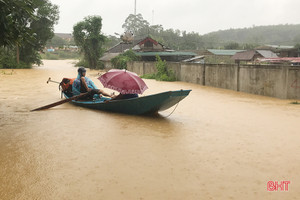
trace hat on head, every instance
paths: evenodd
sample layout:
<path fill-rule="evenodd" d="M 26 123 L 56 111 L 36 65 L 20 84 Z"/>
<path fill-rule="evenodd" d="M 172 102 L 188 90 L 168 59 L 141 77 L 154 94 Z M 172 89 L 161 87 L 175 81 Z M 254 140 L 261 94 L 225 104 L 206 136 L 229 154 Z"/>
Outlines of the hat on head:
<path fill-rule="evenodd" d="M 83 67 L 79 67 L 78 69 L 78 73 L 82 74 L 82 73 L 86 72 L 86 69 Z"/>

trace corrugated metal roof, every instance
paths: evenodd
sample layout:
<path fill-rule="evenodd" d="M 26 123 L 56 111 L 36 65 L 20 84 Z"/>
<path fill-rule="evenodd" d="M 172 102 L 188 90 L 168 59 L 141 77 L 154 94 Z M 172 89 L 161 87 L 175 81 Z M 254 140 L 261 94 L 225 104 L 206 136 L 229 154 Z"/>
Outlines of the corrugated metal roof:
<path fill-rule="evenodd" d="M 226 56 L 232 56 L 239 52 L 243 52 L 246 50 L 226 50 L 212 49 L 208 49 L 206 50 L 215 55 Z"/>
<path fill-rule="evenodd" d="M 276 54 L 269 50 L 249 50 L 244 52 L 240 52 L 236 53 L 233 57 L 232 55 L 232 59 L 236 60 L 245 61 L 251 61 L 255 55 L 259 54 L 260 55 L 265 58 L 277 58 L 278 56 Z"/>
<path fill-rule="evenodd" d="M 162 56 L 195 56 L 198 54 L 191 52 L 185 52 L 174 51 L 170 52 L 136 52 L 135 51 L 136 55 L 143 56 L 157 56 L 155 55 Z"/>
<path fill-rule="evenodd" d="M 249 61 L 253 59 L 253 58 L 256 53 L 256 51 L 254 50 L 248 50 L 250 51 L 241 52 L 237 52 L 236 54 L 232 56 L 232 59 L 236 60 Z"/>
<path fill-rule="evenodd" d="M 187 59 L 182 61 L 183 62 L 191 62 L 198 59 L 203 59 L 206 57 L 202 55 L 203 56 L 198 56 Z"/>
<path fill-rule="evenodd" d="M 278 56 L 273 52 L 269 50 L 255 50 L 265 58 L 277 58 Z"/>

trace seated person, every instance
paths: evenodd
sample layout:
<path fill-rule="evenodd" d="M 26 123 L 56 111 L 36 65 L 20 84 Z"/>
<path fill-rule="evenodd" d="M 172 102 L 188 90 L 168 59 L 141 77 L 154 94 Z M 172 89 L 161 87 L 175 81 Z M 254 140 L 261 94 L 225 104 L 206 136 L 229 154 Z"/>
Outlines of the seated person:
<path fill-rule="evenodd" d="M 114 95 L 110 95 L 102 90 L 97 88 L 93 82 L 89 78 L 85 77 L 86 75 L 86 70 L 84 67 L 80 67 L 78 70 L 78 75 L 76 79 L 74 81 L 72 87 L 73 95 L 79 95 L 79 94 L 88 92 L 88 95 L 87 95 L 80 99 L 93 99 L 94 94 L 98 94 L 101 98 L 101 94 L 105 96 L 112 97 L 114 97 Z"/>

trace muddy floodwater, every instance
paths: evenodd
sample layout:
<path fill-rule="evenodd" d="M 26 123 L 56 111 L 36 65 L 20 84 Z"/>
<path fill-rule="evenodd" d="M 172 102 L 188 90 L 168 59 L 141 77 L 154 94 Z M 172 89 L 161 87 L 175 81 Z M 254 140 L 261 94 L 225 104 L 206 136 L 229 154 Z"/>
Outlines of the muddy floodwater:
<path fill-rule="evenodd" d="M 44 66 L 22 70 L 0 70 L 0 199 L 15 199 L 19 200 L 30 199 L 80 199 L 97 200 L 101 199 L 160 200 L 241 199 L 300 199 L 300 105 L 289 104 L 293 100 L 284 100 L 253 95 L 181 82 L 160 82 L 153 80 L 145 80 L 149 88 L 143 95 L 178 89 L 192 89 L 190 95 L 181 102 L 170 117 L 165 118 L 174 108 L 168 110 L 155 117 L 144 117 L 110 113 L 77 107 L 68 103 L 45 111 L 29 112 L 31 109 L 61 100 L 58 85 L 54 83 L 46 83 L 48 78 L 59 81 L 64 77 L 76 77 L 77 71 L 71 61 L 44 61 Z M 277 182 L 289 181 L 288 188 L 268 192 L 266 184 L 270 181 Z M 108 92 L 112 91 L 102 87 L 97 79 L 99 71 L 87 71 L 87 75 L 101 88 Z"/>

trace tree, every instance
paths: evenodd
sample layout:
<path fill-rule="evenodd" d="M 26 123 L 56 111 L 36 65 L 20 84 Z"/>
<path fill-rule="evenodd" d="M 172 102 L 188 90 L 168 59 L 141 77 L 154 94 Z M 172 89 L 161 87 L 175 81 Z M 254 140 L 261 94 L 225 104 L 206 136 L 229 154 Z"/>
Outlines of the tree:
<path fill-rule="evenodd" d="M 186 50 L 198 50 L 202 48 L 203 44 L 202 39 L 199 34 L 194 32 L 188 33 L 185 32 L 187 31 L 183 31 L 182 34 L 182 40 L 180 44 L 180 48 Z"/>
<path fill-rule="evenodd" d="M 144 20 L 141 14 L 133 15 L 135 14 L 130 14 L 126 19 L 124 24 L 122 26 L 126 32 L 128 31 L 132 31 L 134 35 L 141 35 L 147 33 L 150 24 L 149 23 L 147 20 Z"/>
<path fill-rule="evenodd" d="M 230 42 L 224 45 L 224 47 L 225 49 L 230 50 L 235 50 L 240 48 L 238 43 L 236 42 Z"/>
<path fill-rule="evenodd" d="M 68 45 L 69 43 L 65 40 L 58 36 L 54 35 L 54 36 L 51 40 L 47 41 L 47 47 L 51 46 L 52 47 L 63 47 L 64 45 Z"/>
<path fill-rule="evenodd" d="M 53 37 L 53 28 L 54 24 L 58 21 L 58 8 L 56 5 L 52 5 L 48 0 L 16 0 L 12 1 L 8 0 L 0 0 L 0 21 L 1 19 L 0 28 L 0 46 L 4 47 L 9 50 L 9 54 L 11 54 L 11 50 L 16 51 L 15 57 L 19 65 L 19 56 L 21 61 L 27 65 L 30 65 L 34 63 L 40 64 L 40 57 L 38 53 L 44 46 L 49 39 Z"/>
<path fill-rule="evenodd" d="M 107 49 L 108 49 L 116 45 L 121 41 L 119 37 L 118 39 L 118 37 L 109 35 L 107 38 L 106 43 L 105 41 L 104 48 Z"/>
<path fill-rule="evenodd" d="M 295 36 L 293 40 L 294 44 L 299 44 L 300 42 L 300 34 L 299 34 Z"/>
<path fill-rule="evenodd" d="M 73 32 L 74 38 L 76 45 L 80 47 L 82 52 L 84 56 L 84 60 L 88 63 L 88 67 L 91 68 L 96 68 L 100 65 L 99 60 L 99 59 L 103 53 L 103 51 L 102 46 L 106 39 L 106 38 L 102 33 L 101 35 L 102 22 L 102 18 L 99 16 L 89 16 L 85 18 L 84 17 L 84 21 L 78 22 L 73 28 Z"/>
<path fill-rule="evenodd" d="M 182 39 L 180 35 L 181 35 L 181 34 L 180 30 L 166 29 L 168 30 L 164 30 L 161 34 L 166 46 L 176 50 L 182 49 L 180 47 L 181 41 Z"/>
<path fill-rule="evenodd" d="M 34 18 L 34 6 L 32 1 L 28 0 L 20 1 L 22 0 L 17 0 L 13 1 L 9 0 L 0 0 L 0 46 L 4 46 L 15 45 L 16 42 L 21 39 L 22 34 L 26 33 L 30 30 L 28 26 L 27 27 L 28 21 L 28 19 L 33 18 Z M 22 37 L 27 40 L 27 37 Z"/>
<path fill-rule="evenodd" d="M 34 42 L 24 41 L 20 49 L 20 60 L 24 61 L 27 63 L 34 63 L 39 64 L 41 63 L 39 54 L 38 52 L 42 50 L 45 46 L 48 40 L 54 36 L 54 24 L 56 24 L 59 18 L 58 6 L 52 4 L 47 0 L 33 0 L 35 8 L 35 18 L 31 20 L 29 27 L 35 37 Z"/>

